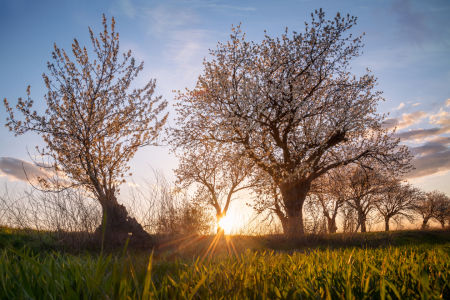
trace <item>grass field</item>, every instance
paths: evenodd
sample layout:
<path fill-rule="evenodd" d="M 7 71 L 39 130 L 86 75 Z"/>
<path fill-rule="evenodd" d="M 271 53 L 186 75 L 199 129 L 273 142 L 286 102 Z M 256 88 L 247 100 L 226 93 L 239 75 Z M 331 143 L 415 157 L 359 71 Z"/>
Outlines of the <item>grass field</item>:
<path fill-rule="evenodd" d="M 197 239 L 191 242 L 181 242 L 174 246 L 161 247 L 153 254 L 143 251 L 135 252 L 125 251 L 103 255 L 85 253 L 78 255 L 49 251 L 38 254 L 29 247 L 20 250 L 10 244 L 3 248 L 0 258 L 0 299 L 345 299 L 450 299 L 450 237 L 448 231 L 437 230 L 425 232 L 416 231 L 368 234 L 355 237 L 345 246 L 342 236 L 336 235 L 317 237 L 308 237 L 301 241 L 289 243 L 281 237 L 236 237 L 220 240 L 215 247 L 202 248 L 211 242 L 210 238 Z M 0 237 L 0 241 L 5 240 L 7 236 L 4 230 Z M 351 245 L 364 241 L 366 245 Z M 391 239 L 398 244 L 389 246 Z"/>

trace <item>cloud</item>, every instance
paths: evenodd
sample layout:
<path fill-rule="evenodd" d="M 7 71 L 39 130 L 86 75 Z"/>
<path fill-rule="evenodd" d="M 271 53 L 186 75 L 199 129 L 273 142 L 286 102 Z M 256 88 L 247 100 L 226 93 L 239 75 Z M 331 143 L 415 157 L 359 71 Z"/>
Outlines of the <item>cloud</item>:
<path fill-rule="evenodd" d="M 163 56 L 165 60 L 170 61 L 172 66 L 170 70 L 166 68 L 157 71 L 160 77 L 165 77 L 165 82 L 170 83 L 166 88 L 170 90 L 177 89 L 183 89 L 183 86 L 174 86 L 174 83 L 180 82 L 184 82 L 186 86 L 195 86 L 199 75 L 202 74 L 204 67 L 202 63 L 205 56 L 209 53 L 208 48 L 215 44 L 215 43 L 210 39 L 218 34 L 213 31 L 191 29 L 193 30 L 177 30 L 171 31 L 168 35 L 171 41 L 165 47 Z"/>
<path fill-rule="evenodd" d="M 419 140 L 423 139 L 437 135 L 448 133 L 450 132 L 450 126 L 446 126 L 444 127 L 437 127 L 429 129 L 422 129 L 412 130 L 405 132 L 395 134 L 395 137 L 399 138 L 403 141 L 408 140 Z"/>
<path fill-rule="evenodd" d="M 120 5 L 121 11 L 122 12 L 126 15 L 131 18 L 135 18 L 134 17 L 136 13 L 136 10 L 132 4 L 130 0 L 119 0 L 118 3 Z"/>
<path fill-rule="evenodd" d="M 437 137 L 421 146 L 409 148 L 414 157 L 411 162 L 411 163 L 416 169 L 405 175 L 406 179 L 410 179 L 422 177 L 438 173 L 446 172 L 450 170 L 450 137 Z"/>
<path fill-rule="evenodd" d="M 449 150 L 448 146 L 450 145 L 450 137 L 438 137 L 434 139 L 427 142 L 421 146 L 415 147 L 410 148 L 411 153 L 415 156 L 424 156 L 435 155 L 435 154 Z"/>
<path fill-rule="evenodd" d="M 416 169 L 405 175 L 405 179 L 410 179 L 427 176 L 442 172 L 446 172 L 450 170 L 450 150 L 446 150 L 448 151 L 438 153 L 434 155 L 416 158 L 411 161 L 412 164 Z"/>
<path fill-rule="evenodd" d="M 401 103 L 398 107 L 393 110 L 398 110 L 404 107 L 406 105 L 403 103 Z"/>
<path fill-rule="evenodd" d="M 182 28 L 191 27 L 192 24 L 200 22 L 201 18 L 196 12 L 189 8 L 181 7 L 174 7 L 161 5 L 154 8 L 148 9 L 146 14 L 149 16 L 152 23 L 151 28 L 151 33 L 162 34 L 166 34 L 178 28 Z M 185 33 L 189 36 L 188 32 Z"/>
<path fill-rule="evenodd" d="M 255 11 L 256 9 L 257 8 L 246 6 L 248 7 L 238 6 L 223 5 L 215 4 L 208 4 L 207 7 L 211 8 L 216 11 L 220 12 L 224 12 L 227 13 L 231 11 Z"/>
<path fill-rule="evenodd" d="M 29 182 L 29 180 L 35 183 L 37 175 L 41 177 L 45 176 L 50 173 L 44 169 L 37 166 L 33 163 L 23 160 L 11 157 L 0 157 L 0 177 L 7 177 L 9 180 L 14 181 L 16 180 Z"/>
<path fill-rule="evenodd" d="M 412 107 L 422 104 L 420 103 L 416 103 L 412 105 Z"/>
<path fill-rule="evenodd" d="M 427 113 L 423 111 L 417 111 L 412 113 L 406 114 L 407 113 L 403 114 L 402 115 L 401 119 L 397 118 L 392 118 L 386 119 L 387 125 L 386 127 L 389 129 L 392 129 L 396 127 L 397 129 L 398 130 L 412 126 L 412 125 L 420 123 L 422 119 L 426 117 Z"/>
<path fill-rule="evenodd" d="M 125 15 L 133 20 L 136 15 L 137 15 L 138 11 L 134 5 L 133 5 L 131 0 L 116 0 L 112 5 L 112 6 L 110 10 L 113 16 L 116 15 Z"/>
<path fill-rule="evenodd" d="M 430 116 L 430 121 L 432 124 L 441 125 L 450 125 L 450 112 L 445 111 L 441 108 L 439 112 L 437 114 L 433 115 Z M 446 102 L 446 106 L 448 106 L 447 103 L 448 99 Z"/>
<path fill-rule="evenodd" d="M 40 167 L 35 164 L 21 159 L 10 157 L 0 157 L 0 177 L 5 177 L 11 181 L 21 181 L 28 182 L 34 184 L 38 184 L 38 177 L 45 178 L 50 178 L 53 180 L 58 181 L 59 184 L 64 185 L 70 185 L 70 182 L 65 180 L 66 176 L 60 172 L 55 172 L 53 169 L 49 168 Z M 43 165 L 50 166 L 49 164 L 43 162 Z"/>
<path fill-rule="evenodd" d="M 450 99 L 447 99 L 445 102 L 445 106 L 448 107 L 450 107 Z"/>

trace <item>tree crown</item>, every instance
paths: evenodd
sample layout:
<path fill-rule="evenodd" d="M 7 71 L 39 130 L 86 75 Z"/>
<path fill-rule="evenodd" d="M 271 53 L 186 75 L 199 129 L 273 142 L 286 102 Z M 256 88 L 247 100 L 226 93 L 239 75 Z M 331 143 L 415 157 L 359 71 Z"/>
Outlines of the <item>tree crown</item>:
<path fill-rule="evenodd" d="M 19 98 L 16 109 L 24 115 L 24 120 L 17 119 L 14 115 L 14 111 L 5 98 L 4 102 L 9 115 L 6 126 L 17 135 L 30 131 L 40 133 L 48 146 L 38 150 L 40 155 L 50 157 L 54 162 L 52 167 L 61 170 L 66 174 L 71 185 L 80 185 L 86 187 L 100 199 L 114 195 L 115 186 L 121 183 L 124 175 L 129 169 L 127 164 L 139 148 L 154 143 L 160 130 L 167 118 L 167 114 L 159 121 L 156 116 L 168 105 L 166 101 L 160 102 L 161 96 L 152 98 L 155 86 L 155 80 L 151 80 L 142 88 L 129 92 L 130 85 L 143 68 L 143 62 L 137 66 L 130 50 L 123 54 L 122 61 L 119 63 L 119 34 L 115 32 L 115 22 L 113 17 L 111 23 L 111 30 L 109 34 L 106 16 L 103 15 L 103 31 L 98 38 L 89 30 L 95 56 L 94 61 L 90 60 L 86 47 L 82 48 L 75 38 L 72 47 L 72 53 L 75 61 L 71 60 L 65 51 L 54 45 L 52 56 L 55 62 L 47 64 L 51 76 L 43 75 L 48 92 L 45 97 L 47 108 L 44 115 L 40 115 L 35 111 L 31 111 L 34 102 L 30 97 L 30 86 L 27 90 L 28 99 Z M 40 183 L 49 184 L 46 179 Z M 44 168 L 48 165 L 39 164 Z"/>

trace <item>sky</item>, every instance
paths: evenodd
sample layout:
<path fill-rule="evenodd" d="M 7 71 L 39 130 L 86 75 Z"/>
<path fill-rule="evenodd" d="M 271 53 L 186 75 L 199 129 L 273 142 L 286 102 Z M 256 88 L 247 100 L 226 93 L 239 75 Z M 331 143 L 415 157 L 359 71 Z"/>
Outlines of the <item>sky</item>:
<path fill-rule="evenodd" d="M 208 49 L 214 49 L 217 43 L 228 41 L 232 26 L 242 23 L 241 28 L 249 41 L 262 42 L 265 30 L 270 37 L 281 37 L 287 26 L 290 33 L 304 30 L 304 22 L 310 22 L 312 11 L 322 8 L 328 20 L 334 18 L 337 12 L 358 16 L 357 25 L 350 30 L 356 35 L 363 35 L 364 54 L 351 63 L 355 75 L 363 75 L 367 67 L 379 80 L 375 89 L 383 92 L 384 101 L 379 104 L 378 113 L 388 114 L 389 128 L 397 127 L 397 135 L 414 156 L 412 163 L 416 169 L 405 177 L 414 184 L 427 191 L 438 190 L 450 195 L 450 93 L 450 0 L 411 1 L 407 0 L 386 0 L 310 1 L 306 0 L 278 1 L 205 1 L 201 0 L 153 1 L 120 0 L 112 1 L 52 1 L 0 0 L 0 97 L 15 106 L 19 97 L 26 97 L 26 87 L 31 84 L 31 96 L 38 112 L 43 113 L 46 107 L 43 96 L 46 92 L 42 74 L 48 72 L 46 67 L 51 58 L 54 44 L 69 51 L 74 38 L 91 50 L 88 26 L 97 34 L 102 30 L 102 13 L 110 20 L 114 15 L 122 53 L 131 49 L 136 61 L 145 61 L 144 69 L 134 83 L 134 87 L 142 87 L 151 79 L 157 78 L 156 95 L 162 95 L 169 103 L 169 124 L 174 125 L 175 111 L 172 106 L 175 96 L 173 90 L 193 89 L 203 69 L 203 59 L 211 60 Z M 37 146 L 44 146 L 41 137 L 31 132 L 17 137 L 0 125 L 0 195 L 7 185 L 21 186 L 26 184 L 23 168 L 33 172 L 38 172 L 30 162 Z M 134 183 L 152 177 L 152 168 L 161 170 L 170 178 L 178 163 L 167 147 L 148 147 L 139 150 L 130 163 Z M 7 116 L 5 109 L 0 109 L 0 123 L 5 125 Z"/>

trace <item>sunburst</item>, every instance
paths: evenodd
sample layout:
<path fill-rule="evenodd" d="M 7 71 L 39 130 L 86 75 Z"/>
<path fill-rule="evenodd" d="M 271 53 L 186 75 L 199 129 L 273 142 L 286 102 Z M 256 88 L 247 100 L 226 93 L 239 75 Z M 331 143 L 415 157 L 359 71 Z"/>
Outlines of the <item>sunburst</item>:
<path fill-rule="evenodd" d="M 233 219 L 231 216 L 225 216 L 218 221 L 218 226 L 224 230 L 225 234 L 229 234 L 230 233 L 232 229 L 234 224 L 233 223 L 234 220 Z"/>

